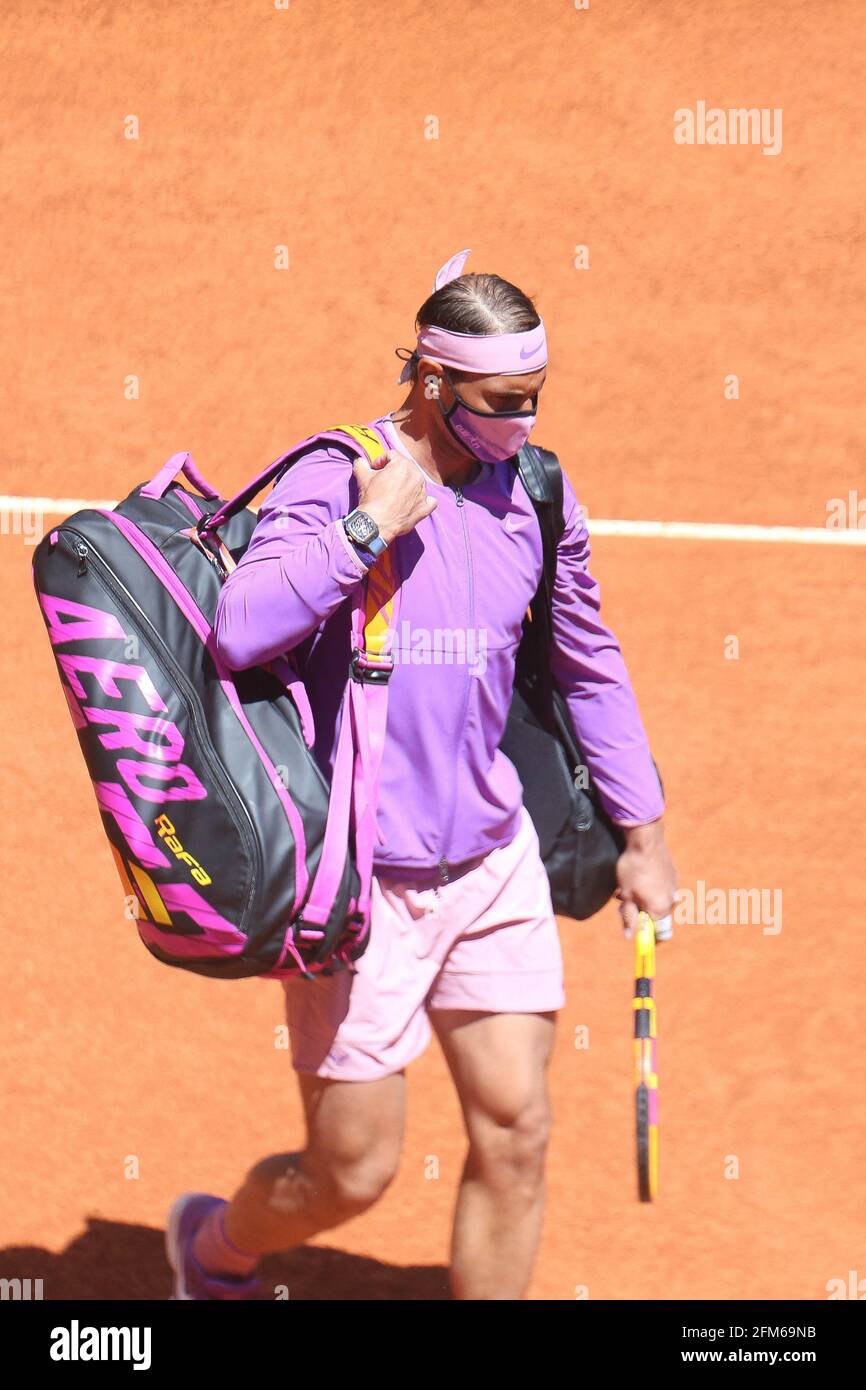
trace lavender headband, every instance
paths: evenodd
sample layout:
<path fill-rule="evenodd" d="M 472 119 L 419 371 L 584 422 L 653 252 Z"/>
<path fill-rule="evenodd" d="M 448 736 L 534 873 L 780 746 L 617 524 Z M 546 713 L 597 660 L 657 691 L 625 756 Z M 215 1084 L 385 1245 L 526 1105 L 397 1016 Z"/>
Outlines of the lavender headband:
<path fill-rule="evenodd" d="M 415 350 L 398 378 L 399 383 L 411 380 L 413 363 L 421 356 L 427 356 L 440 363 L 467 372 L 488 375 L 513 375 L 530 373 L 545 365 L 548 360 L 544 322 L 526 332 L 507 334 L 469 334 L 452 332 L 436 326 L 424 326 L 419 333 Z M 465 261 L 471 252 L 467 249 L 451 257 L 437 272 L 434 284 L 435 291 L 461 275 Z"/>

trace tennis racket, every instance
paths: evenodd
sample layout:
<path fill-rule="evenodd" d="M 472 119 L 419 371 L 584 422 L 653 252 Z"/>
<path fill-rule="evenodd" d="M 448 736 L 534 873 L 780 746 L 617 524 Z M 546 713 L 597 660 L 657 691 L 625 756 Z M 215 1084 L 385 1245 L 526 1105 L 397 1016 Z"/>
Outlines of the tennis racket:
<path fill-rule="evenodd" d="M 640 912 L 635 934 L 634 1041 L 637 1159 L 639 1199 L 643 1202 L 653 1202 L 658 1192 L 658 1094 L 656 1006 L 654 996 L 656 924 L 648 912 Z"/>

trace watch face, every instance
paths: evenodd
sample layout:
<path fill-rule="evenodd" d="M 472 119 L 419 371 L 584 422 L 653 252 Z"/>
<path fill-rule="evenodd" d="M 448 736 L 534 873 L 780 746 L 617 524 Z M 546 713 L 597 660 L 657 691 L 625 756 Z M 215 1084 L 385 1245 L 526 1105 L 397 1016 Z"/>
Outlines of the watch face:
<path fill-rule="evenodd" d="M 378 527 L 371 517 L 362 512 L 356 512 L 347 519 L 347 529 L 352 539 L 363 545 L 378 536 Z"/>

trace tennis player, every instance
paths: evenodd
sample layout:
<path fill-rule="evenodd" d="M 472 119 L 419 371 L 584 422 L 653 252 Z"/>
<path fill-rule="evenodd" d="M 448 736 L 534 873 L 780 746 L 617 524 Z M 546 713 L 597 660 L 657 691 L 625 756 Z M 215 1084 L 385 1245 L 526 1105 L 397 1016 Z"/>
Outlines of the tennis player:
<path fill-rule="evenodd" d="M 546 1079 L 558 1010 L 565 1004 L 561 948 L 539 844 L 514 767 L 498 748 L 510 704 L 522 620 L 539 581 L 543 555 L 538 519 L 510 460 L 532 431 L 549 360 L 544 326 L 530 298 L 497 275 L 463 273 L 466 251 L 444 265 L 417 317 L 418 339 L 400 378 L 410 386 L 401 408 L 372 422 L 388 449 L 375 468 L 334 444 L 313 450 L 280 477 L 262 508 L 248 549 L 222 590 L 215 626 L 217 646 L 232 669 L 246 669 L 294 648 L 302 664 L 316 724 L 315 754 L 327 776 L 332 765 L 350 642 L 348 597 L 388 546 L 398 547 L 401 595 L 380 782 L 369 945 L 356 971 L 284 982 L 286 1013 L 306 1121 L 304 1149 L 265 1157 L 252 1168 L 230 1201 L 205 1193 L 185 1193 L 172 1206 L 167 1239 L 176 1299 L 261 1298 L 256 1268 L 262 1254 L 286 1250 L 365 1211 L 382 1196 L 397 1171 L 404 1129 L 407 1067 L 437 1035 L 460 1100 L 468 1142 L 453 1222 L 449 1277 L 454 1299 L 524 1298 L 542 1230 L 545 1156 L 552 1123 Z M 677 880 L 663 832 L 663 800 L 631 684 L 615 637 L 599 616 L 599 588 L 589 572 L 589 540 L 581 508 L 567 478 L 555 585 L 552 664 L 601 798 L 627 839 L 618 867 L 620 910 L 629 936 L 642 908 L 659 920 L 673 910 Z"/>

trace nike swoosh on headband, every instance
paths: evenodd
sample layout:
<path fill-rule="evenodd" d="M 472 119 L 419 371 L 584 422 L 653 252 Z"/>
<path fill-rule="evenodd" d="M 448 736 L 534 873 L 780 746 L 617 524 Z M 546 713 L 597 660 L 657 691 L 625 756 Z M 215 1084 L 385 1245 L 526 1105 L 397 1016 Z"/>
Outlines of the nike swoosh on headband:
<path fill-rule="evenodd" d="M 528 351 L 520 350 L 520 358 L 525 360 L 527 358 L 535 355 L 540 351 L 543 344 L 540 344 Z"/>

